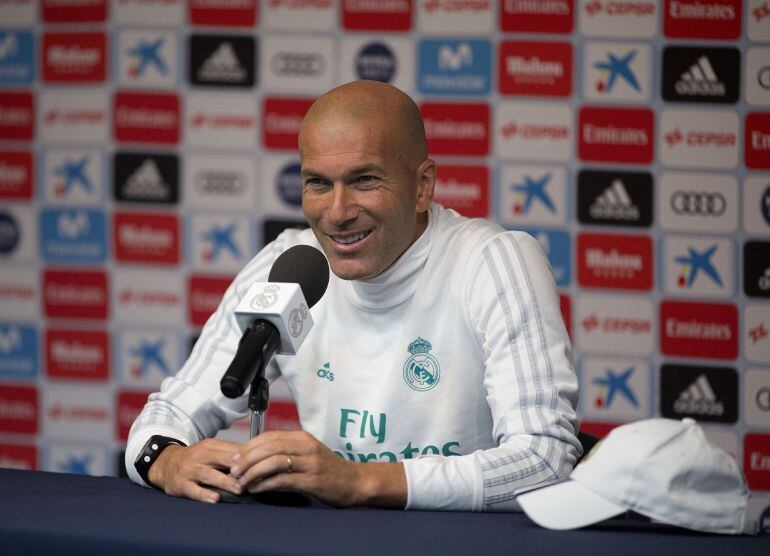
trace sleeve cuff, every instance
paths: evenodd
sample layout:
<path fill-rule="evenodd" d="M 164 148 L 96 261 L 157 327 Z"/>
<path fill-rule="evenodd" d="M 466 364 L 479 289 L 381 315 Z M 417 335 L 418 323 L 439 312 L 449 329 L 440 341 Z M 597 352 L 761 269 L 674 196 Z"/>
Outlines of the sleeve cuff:
<path fill-rule="evenodd" d="M 474 453 L 464 456 L 442 458 L 438 457 L 427 457 L 402 461 L 406 475 L 408 492 L 406 509 L 415 510 L 483 511 L 483 480 L 480 465 Z"/>
<path fill-rule="evenodd" d="M 131 481 L 144 487 L 151 488 L 140 476 L 134 466 L 134 461 L 143 447 L 150 438 L 155 435 L 159 435 L 166 436 L 180 440 L 189 446 L 197 441 L 197 439 L 191 439 L 175 428 L 160 426 L 152 426 L 142 430 L 139 434 L 132 434 L 126 449 L 124 461 L 127 474 Z"/>

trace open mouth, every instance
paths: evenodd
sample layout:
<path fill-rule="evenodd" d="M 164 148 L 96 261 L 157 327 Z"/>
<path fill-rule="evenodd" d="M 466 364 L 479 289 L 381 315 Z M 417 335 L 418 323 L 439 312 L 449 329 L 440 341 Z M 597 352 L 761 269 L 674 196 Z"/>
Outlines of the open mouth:
<path fill-rule="evenodd" d="M 368 236 L 371 232 L 371 230 L 368 230 L 360 232 L 346 235 L 331 235 L 332 240 L 337 243 L 343 245 L 348 245 L 353 244 L 362 240 Z"/>

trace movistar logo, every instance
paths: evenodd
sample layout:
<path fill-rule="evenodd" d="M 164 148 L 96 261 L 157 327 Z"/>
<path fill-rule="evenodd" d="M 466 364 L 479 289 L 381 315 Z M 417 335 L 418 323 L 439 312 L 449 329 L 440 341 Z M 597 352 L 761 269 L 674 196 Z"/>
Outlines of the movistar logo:
<path fill-rule="evenodd" d="M 440 376 L 440 366 L 437 360 L 433 355 L 429 353 L 432 348 L 432 344 L 426 340 L 418 337 L 415 341 L 409 344 L 408 350 L 411 355 L 406 361 L 404 366 L 403 373 L 405 381 L 413 389 L 419 391 L 426 391 L 435 387 L 439 380 Z"/>

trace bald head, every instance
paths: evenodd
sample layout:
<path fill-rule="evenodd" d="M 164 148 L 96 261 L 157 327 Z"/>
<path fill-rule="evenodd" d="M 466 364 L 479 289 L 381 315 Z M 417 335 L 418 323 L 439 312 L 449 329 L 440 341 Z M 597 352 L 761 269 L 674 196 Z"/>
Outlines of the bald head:
<path fill-rule="evenodd" d="M 408 163 L 411 168 L 415 168 L 428 157 L 423 120 L 418 107 L 410 97 L 395 87 L 381 82 L 361 80 L 348 83 L 331 90 L 317 99 L 307 112 L 300 128 L 299 137 L 299 148 L 301 157 L 303 153 L 303 137 L 309 132 L 316 132 L 320 129 L 328 128 L 330 133 L 337 133 L 351 126 L 361 126 L 381 134 L 382 139 L 394 150 L 393 154 Z"/>

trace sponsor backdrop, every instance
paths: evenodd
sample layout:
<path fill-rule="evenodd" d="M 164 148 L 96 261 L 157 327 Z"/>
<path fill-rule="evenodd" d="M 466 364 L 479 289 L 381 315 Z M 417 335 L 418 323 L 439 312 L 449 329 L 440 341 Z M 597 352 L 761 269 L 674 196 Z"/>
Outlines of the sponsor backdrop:
<path fill-rule="evenodd" d="M 359 77 L 390 82 L 414 96 L 424 113 L 431 155 L 440 163 L 436 197 L 448 207 L 534 234 L 549 255 L 562 296 L 562 309 L 574 342 L 582 388 L 580 410 L 585 429 L 601 435 L 619 423 L 655 416 L 697 418 L 714 441 L 736 457 L 756 498 L 752 511 L 763 512 L 770 495 L 770 0 L 250 0 L 0 0 L 0 465 L 95 474 L 120 474 L 120 453 L 130 424 L 151 391 L 180 366 L 197 334 L 235 273 L 261 246 L 286 227 L 301 224 L 299 166 L 295 145 L 299 122 L 314 97 L 333 86 Z M 296 428 L 296 413 L 284 386 L 274 387 L 269 427 Z M 239 424 L 228 436 L 245 439 L 248 430 Z"/>

